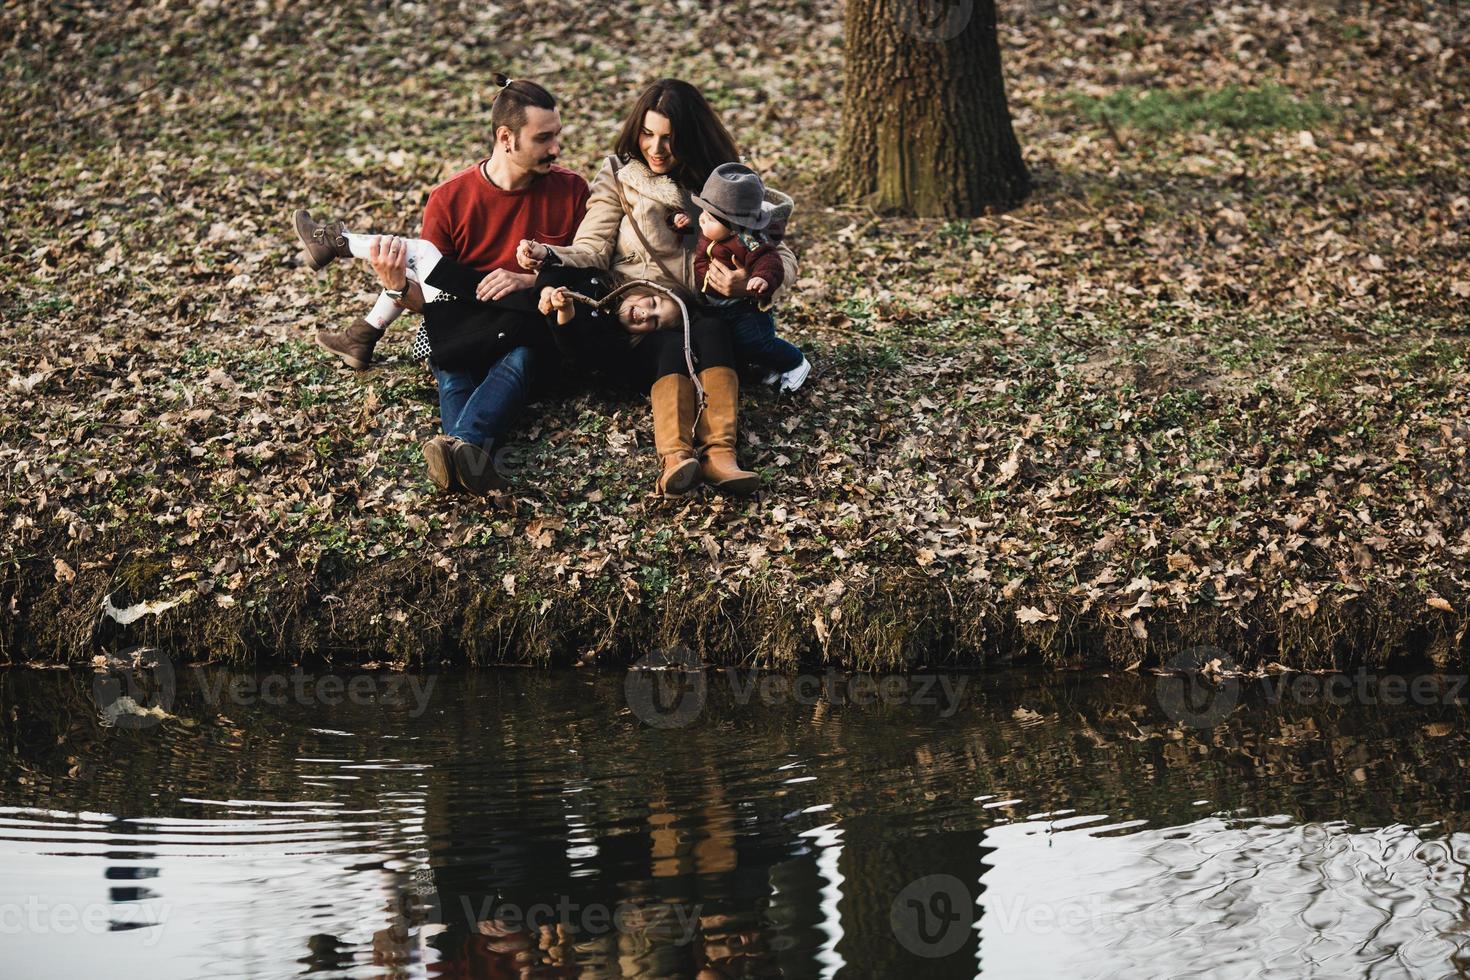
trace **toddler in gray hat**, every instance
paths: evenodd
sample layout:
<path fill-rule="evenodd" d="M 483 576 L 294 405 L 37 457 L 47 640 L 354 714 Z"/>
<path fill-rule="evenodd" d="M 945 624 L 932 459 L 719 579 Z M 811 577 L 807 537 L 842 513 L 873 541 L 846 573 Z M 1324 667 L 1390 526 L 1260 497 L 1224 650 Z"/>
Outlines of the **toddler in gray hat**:
<path fill-rule="evenodd" d="M 706 182 L 702 193 L 691 198 L 703 210 L 699 218 L 699 237 L 694 256 L 697 283 L 706 301 L 712 305 L 733 305 L 740 302 L 739 298 L 722 297 L 708 291 L 706 286 L 710 260 L 718 258 L 730 267 L 743 267 L 748 271 L 747 290 L 758 298 L 759 309 L 770 309 L 769 297 L 783 282 L 784 270 L 775 246 L 784 230 L 784 221 L 790 210 L 789 203 L 778 218 L 778 206 L 766 200 L 767 192 L 763 181 L 753 169 L 738 163 L 726 163 L 716 168 Z"/>
<path fill-rule="evenodd" d="M 788 392 L 799 388 L 812 370 L 801 350 L 775 336 L 775 323 L 770 313 L 772 296 L 784 281 L 784 268 L 777 248 L 793 207 L 790 196 L 768 189 L 756 171 L 740 163 L 727 163 L 714 168 L 701 193 L 691 197 L 700 210 L 699 235 L 694 255 L 695 279 L 704 302 L 731 322 L 737 349 L 745 360 L 763 369 L 764 380 Z M 718 259 L 730 268 L 744 268 L 748 275 L 746 286 L 750 298 L 721 296 L 707 288 L 710 261 Z M 687 220 L 672 224 L 677 228 L 687 227 Z"/>

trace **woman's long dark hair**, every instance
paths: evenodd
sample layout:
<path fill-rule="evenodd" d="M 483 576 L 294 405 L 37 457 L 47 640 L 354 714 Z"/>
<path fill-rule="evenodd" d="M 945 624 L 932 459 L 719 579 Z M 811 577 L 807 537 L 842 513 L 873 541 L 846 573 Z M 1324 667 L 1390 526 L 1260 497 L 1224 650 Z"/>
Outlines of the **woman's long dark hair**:
<path fill-rule="evenodd" d="M 651 84 L 639 97 L 624 124 L 615 143 L 614 151 L 620 158 L 646 161 L 638 143 L 647 111 L 655 111 L 670 119 L 672 150 L 677 162 L 669 174 L 681 185 L 696 192 L 700 191 L 712 171 L 720 164 L 739 161 L 739 150 L 733 138 L 699 90 L 689 83 L 678 79 L 662 78 Z"/>

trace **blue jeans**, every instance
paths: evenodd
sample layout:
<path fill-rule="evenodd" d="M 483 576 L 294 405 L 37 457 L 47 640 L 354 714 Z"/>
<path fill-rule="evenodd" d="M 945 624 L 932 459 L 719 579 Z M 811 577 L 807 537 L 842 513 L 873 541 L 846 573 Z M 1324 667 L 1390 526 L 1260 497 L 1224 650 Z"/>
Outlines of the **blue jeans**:
<path fill-rule="evenodd" d="M 726 320 L 730 326 L 737 360 L 767 370 L 783 372 L 791 370 L 803 361 L 802 351 L 790 343 L 777 337 L 774 317 L 769 311 L 762 312 L 754 304 L 747 301 L 726 307 L 713 307 L 712 312 Z"/>
<path fill-rule="evenodd" d="M 529 399 L 537 364 L 537 353 L 528 347 L 517 347 L 506 354 L 486 373 L 446 370 L 431 359 L 429 364 L 438 384 L 442 426 L 445 434 L 487 449 L 502 437 L 512 418 Z"/>

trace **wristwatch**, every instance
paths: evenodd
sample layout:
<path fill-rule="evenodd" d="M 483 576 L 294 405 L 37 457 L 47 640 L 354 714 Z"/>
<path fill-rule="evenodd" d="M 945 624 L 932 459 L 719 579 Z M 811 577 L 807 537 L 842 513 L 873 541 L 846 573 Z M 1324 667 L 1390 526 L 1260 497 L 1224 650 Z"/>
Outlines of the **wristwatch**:
<path fill-rule="evenodd" d="M 404 298 L 407 292 L 409 284 L 406 280 L 402 288 L 394 289 L 384 289 L 383 292 L 398 305 L 404 306 Z"/>

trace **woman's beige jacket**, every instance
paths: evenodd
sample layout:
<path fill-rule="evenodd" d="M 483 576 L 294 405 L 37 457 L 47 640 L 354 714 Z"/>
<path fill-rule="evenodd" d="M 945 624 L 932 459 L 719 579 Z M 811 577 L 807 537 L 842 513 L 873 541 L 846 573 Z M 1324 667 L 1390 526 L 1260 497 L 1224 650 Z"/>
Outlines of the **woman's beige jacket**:
<path fill-rule="evenodd" d="M 592 184 L 586 212 L 570 246 L 548 246 L 565 265 L 606 269 L 624 278 L 649 280 L 693 295 L 697 293 L 692 257 L 700 209 L 692 202 L 690 192 L 680 187 L 670 176 L 653 174 L 640 159 L 623 162 L 609 156 Z M 798 266 L 794 253 L 783 243 L 777 246 L 785 272 L 783 288 L 796 280 Z M 692 221 L 688 235 L 675 232 L 667 221 L 672 210 L 684 210 Z M 768 198 L 789 212 L 792 200 L 785 194 L 768 188 Z M 635 220 L 649 249 L 629 224 Z M 627 201 L 628 211 L 625 215 L 623 200 Z"/>

